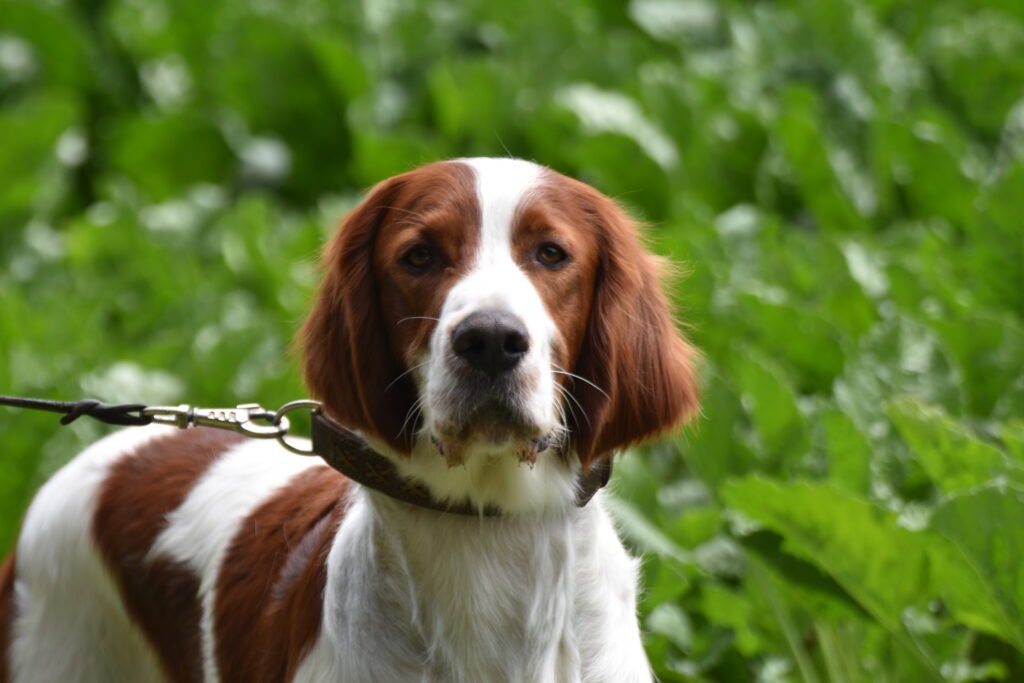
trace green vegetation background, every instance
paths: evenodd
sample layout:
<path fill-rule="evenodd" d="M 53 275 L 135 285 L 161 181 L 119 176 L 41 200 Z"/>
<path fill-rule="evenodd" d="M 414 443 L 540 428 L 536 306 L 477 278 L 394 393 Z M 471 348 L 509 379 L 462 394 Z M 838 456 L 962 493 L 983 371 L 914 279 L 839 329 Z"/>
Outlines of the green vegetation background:
<path fill-rule="evenodd" d="M 512 155 L 531 158 L 592 183 L 647 221 L 655 248 L 687 266 L 674 294 L 689 332 L 704 353 L 702 418 L 682 436 L 620 458 L 614 507 L 626 536 L 646 554 L 643 617 L 651 660 L 663 681 L 1024 681 L 1024 4 L 1017 0 L 776 0 L 562 0 L 558 2 L 265 0 L 249 3 L 198 0 L 0 1 L 0 392 L 65 399 L 92 395 L 115 401 L 276 404 L 303 395 L 288 345 L 314 289 L 317 246 L 368 186 L 428 160 L 464 155 Z M 53 416 L 0 411 L 0 548 L 9 548 L 32 490 L 103 427 L 84 423 L 60 430 Z"/>

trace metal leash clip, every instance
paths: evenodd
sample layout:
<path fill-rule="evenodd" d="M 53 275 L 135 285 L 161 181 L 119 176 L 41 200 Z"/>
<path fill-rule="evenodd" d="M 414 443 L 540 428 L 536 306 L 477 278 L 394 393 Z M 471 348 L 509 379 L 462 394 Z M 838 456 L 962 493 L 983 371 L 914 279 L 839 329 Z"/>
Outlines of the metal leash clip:
<path fill-rule="evenodd" d="M 241 404 L 233 408 L 206 408 L 183 404 L 176 406 L 155 406 L 142 408 L 141 414 L 151 418 L 156 423 L 175 426 L 182 429 L 194 426 L 202 426 L 233 431 L 252 438 L 275 438 L 288 450 L 301 455 L 312 455 L 313 451 L 286 439 L 291 426 L 286 414 L 299 409 L 317 410 L 320 406 L 319 402 L 308 400 L 299 400 L 287 403 L 275 412 L 268 410 L 257 404 Z"/>

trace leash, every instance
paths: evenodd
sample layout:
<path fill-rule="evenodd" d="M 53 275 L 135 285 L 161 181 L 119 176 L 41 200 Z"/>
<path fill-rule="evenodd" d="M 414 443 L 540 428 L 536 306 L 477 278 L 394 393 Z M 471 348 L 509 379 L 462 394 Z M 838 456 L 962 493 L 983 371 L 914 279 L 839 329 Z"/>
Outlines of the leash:
<path fill-rule="evenodd" d="M 307 398 L 288 402 L 275 411 L 270 411 L 257 404 L 241 404 L 232 408 L 207 408 L 183 404 L 176 406 L 148 406 L 144 404 L 109 404 L 93 399 L 65 402 L 0 395 L 0 404 L 11 407 L 61 413 L 60 425 L 67 425 L 84 416 L 109 424 L 123 426 L 142 426 L 156 423 L 182 428 L 207 427 L 232 431 L 252 438 L 275 439 L 290 452 L 306 456 L 319 456 L 331 467 L 353 481 L 403 502 L 436 511 L 473 516 L 499 516 L 501 511 L 489 507 L 481 508 L 467 504 L 450 504 L 436 500 L 425 486 L 402 477 L 391 460 L 373 449 L 364 439 L 323 413 L 319 402 Z M 610 457 L 591 467 L 580 479 L 575 505 L 583 508 L 609 480 L 611 473 Z M 288 438 L 291 425 L 287 415 L 298 410 L 308 410 L 311 414 L 311 447 L 307 448 Z"/>

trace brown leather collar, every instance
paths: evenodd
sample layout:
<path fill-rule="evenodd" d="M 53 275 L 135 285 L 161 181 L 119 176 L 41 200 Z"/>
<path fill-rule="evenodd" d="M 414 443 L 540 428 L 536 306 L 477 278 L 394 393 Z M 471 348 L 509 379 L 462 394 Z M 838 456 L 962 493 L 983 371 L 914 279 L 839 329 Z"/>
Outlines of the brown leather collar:
<path fill-rule="evenodd" d="M 319 411 L 314 411 L 312 418 L 312 450 L 320 456 L 333 468 L 352 480 L 402 502 L 436 511 L 473 516 L 496 516 L 502 514 L 499 510 L 489 507 L 482 510 L 467 503 L 449 504 L 436 500 L 423 485 L 403 478 L 392 461 L 374 450 L 359 436 Z M 577 507 L 584 507 L 608 481 L 611 473 L 611 461 L 609 457 L 593 467 L 581 478 L 579 490 L 575 503 Z"/>

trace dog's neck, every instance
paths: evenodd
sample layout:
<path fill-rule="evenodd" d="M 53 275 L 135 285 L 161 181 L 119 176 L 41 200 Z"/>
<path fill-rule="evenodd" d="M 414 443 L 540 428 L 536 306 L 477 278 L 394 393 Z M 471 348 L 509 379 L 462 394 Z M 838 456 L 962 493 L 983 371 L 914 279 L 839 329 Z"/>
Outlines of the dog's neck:
<path fill-rule="evenodd" d="M 589 595 L 580 595 L 579 563 L 594 561 L 593 540 L 597 518 L 604 514 L 599 505 L 543 513 L 477 518 L 434 512 L 410 506 L 366 489 L 355 490 L 347 517 L 358 524 L 346 524 L 331 553 L 326 602 L 328 625 L 344 643 L 340 651 L 347 652 L 368 630 L 387 634 L 378 640 L 394 650 L 386 657 L 375 657 L 370 661 L 337 663 L 354 680 L 436 680 L 455 681 L 574 680 L 581 667 L 576 615 L 595 608 Z M 384 671 L 359 668 L 384 664 L 390 667 Z M 364 597 L 357 602 L 345 599 L 354 593 Z"/>
<path fill-rule="evenodd" d="M 579 465 L 575 454 L 563 455 L 552 452 L 546 453 L 533 464 L 522 463 L 513 453 L 499 453 L 484 451 L 470 451 L 459 466 L 449 466 L 428 438 L 419 438 L 410 455 L 391 455 L 401 476 L 423 484 L 437 500 L 496 510 L 502 514 L 551 514 L 562 513 L 574 506 L 579 486 Z"/>

